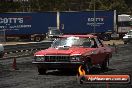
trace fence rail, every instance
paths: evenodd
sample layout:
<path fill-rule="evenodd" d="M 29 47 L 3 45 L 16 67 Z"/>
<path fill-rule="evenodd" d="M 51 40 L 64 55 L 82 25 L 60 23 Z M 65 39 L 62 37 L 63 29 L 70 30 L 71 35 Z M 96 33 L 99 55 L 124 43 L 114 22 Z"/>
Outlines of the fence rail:
<path fill-rule="evenodd" d="M 39 50 L 48 48 L 48 46 L 49 48 L 52 42 L 39 42 L 41 43 L 36 43 L 22 44 L 12 45 L 8 45 L 4 46 L 5 50 L 5 54 L 3 58 L 0 59 L 4 59 L 16 57 L 28 56 L 33 55 L 33 53 Z"/>

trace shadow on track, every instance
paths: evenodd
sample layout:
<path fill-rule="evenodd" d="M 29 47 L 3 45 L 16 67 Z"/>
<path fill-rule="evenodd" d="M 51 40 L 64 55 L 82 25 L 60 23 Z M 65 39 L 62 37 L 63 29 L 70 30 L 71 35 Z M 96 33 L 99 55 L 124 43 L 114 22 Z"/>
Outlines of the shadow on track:
<path fill-rule="evenodd" d="M 78 72 L 78 70 L 51 70 L 47 71 L 46 75 L 50 75 L 63 76 L 76 76 Z M 100 69 L 102 68 L 93 67 L 90 72 L 90 74 L 104 74 L 106 72 L 115 70 L 117 69 L 113 69 L 109 68 L 105 70 Z"/>

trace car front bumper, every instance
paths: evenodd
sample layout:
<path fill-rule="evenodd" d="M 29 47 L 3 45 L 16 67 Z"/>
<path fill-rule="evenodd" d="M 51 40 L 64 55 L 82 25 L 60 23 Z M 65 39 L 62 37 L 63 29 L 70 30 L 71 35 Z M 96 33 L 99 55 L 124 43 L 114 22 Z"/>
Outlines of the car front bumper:
<path fill-rule="evenodd" d="M 77 69 L 80 65 L 84 64 L 81 62 L 31 62 L 36 65 L 37 65 L 38 68 L 51 69 Z"/>

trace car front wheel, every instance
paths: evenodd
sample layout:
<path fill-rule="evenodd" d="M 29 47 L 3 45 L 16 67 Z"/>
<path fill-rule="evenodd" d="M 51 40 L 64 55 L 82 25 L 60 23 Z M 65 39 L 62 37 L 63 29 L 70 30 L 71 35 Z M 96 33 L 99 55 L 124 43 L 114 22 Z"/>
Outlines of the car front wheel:
<path fill-rule="evenodd" d="M 83 66 L 86 73 L 87 74 L 89 74 L 92 67 L 92 64 L 90 59 L 89 61 L 85 62 Z"/>

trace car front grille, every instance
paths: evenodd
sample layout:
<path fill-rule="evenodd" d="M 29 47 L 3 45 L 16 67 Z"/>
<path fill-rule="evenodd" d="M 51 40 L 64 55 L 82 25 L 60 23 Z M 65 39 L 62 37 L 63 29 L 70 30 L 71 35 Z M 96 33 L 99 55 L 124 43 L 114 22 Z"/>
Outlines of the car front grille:
<path fill-rule="evenodd" d="M 50 62 L 70 62 L 70 56 L 45 56 L 45 61 Z"/>

